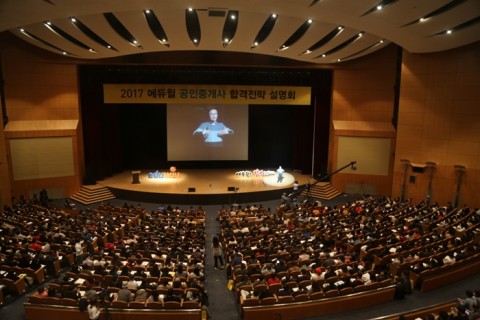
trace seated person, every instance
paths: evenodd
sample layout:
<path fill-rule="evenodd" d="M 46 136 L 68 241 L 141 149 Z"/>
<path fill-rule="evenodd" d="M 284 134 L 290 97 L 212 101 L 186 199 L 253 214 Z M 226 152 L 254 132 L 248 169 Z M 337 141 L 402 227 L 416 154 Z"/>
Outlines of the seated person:
<path fill-rule="evenodd" d="M 39 286 L 36 291 L 32 296 L 36 297 L 43 298 L 48 296 L 48 292 L 45 288 L 44 286 Z"/>
<path fill-rule="evenodd" d="M 178 296 L 174 294 L 174 292 L 173 288 L 171 288 L 167 291 L 167 295 L 164 298 L 164 302 L 172 301 L 181 302 L 182 299 Z"/>
<path fill-rule="evenodd" d="M 146 302 L 148 297 L 148 294 L 146 290 L 144 289 L 140 289 L 136 292 L 135 297 L 135 301 L 142 302 Z"/>

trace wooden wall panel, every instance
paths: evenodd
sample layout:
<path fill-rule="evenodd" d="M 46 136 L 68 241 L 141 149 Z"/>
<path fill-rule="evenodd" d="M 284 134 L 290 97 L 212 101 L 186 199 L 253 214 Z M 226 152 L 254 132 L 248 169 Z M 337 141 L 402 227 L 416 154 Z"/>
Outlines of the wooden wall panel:
<path fill-rule="evenodd" d="M 7 155 L 7 148 L 3 124 L 0 127 L 0 205 L 2 206 L 5 204 L 10 203 L 11 195 L 11 190 L 9 169 Z M 3 113 L 0 107 L 0 121 L 3 121 Z"/>
<path fill-rule="evenodd" d="M 46 129 L 5 132 L 2 127 L 0 133 L 0 186 L 0 205 L 9 204 L 12 196 L 29 195 L 34 190 L 39 190 L 44 187 L 63 193 L 67 196 L 71 196 L 81 188 L 83 173 L 83 144 L 82 135 L 78 128 L 71 130 L 50 130 Z M 5 79 L 5 95 L 7 115 L 10 121 L 39 120 L 72 120 L 79 121 L 79 101 L 77 83 L 77 61 L 56 55 L 42 54 L 37 50 L 30 50 L 26 45 L 8 41 L 0 46 L 0 51 L 2 59 L 3 75 Z M 14 137 L 18 138 L 22 137 L 31 138 L 50 136 L 72 136 L 75 175 L 71 177 L 46 178 L 12 182 L 10 173 L 12 168 L 7 168 L 8 162 L 1 159 L 10 155 L 6 139 Z"/>
<path fill-rule="evenodd" d="M 437 166 L 432 183 L 432 200 L 442 203 L 455 200 L 456 177 L 454 165 L 458 164 L 466 166 L 466 172 L 461 186 L 458 205 L 480 206 L 480 198 L 478 194 L 480 183 L 480 79 L 478 75 L 480 71 L 480 44 L 476 43 L 462 48 L 438 53 L 417 55 L 404 52 L 401 89 L 399 121 L 395 162 L 395 171 L 392 188 L 394 196 L 400 195 L 403 177 L 400 159 L 407 159 L 412 162 L 423 163 L 430 161 L 436 162 Z M 406 196 L 417 201 L 424 199 L 428 188 L 428 177 L 426 173 L 418 174 L 409 172 L 409 176 L 415 176 L 415 183 L 407 183 Z"/>
<path fill-rule="evenodd" d="M 395 150 L 395 132 L 388 132 L 379 129 L 371 130 L 367 127 L 358 129 L 356 124 L 361 123 L 369 124 L 374 123 L 391 123 L 394 103 L 395 63 L 396 49 L 393 45 L 360 60 L 339 67 L 334 74 L 332 113 L 332 124 L 330 134 L 329 159 L 329 172 L 337 171 L 338 141 L 338 136 L 365 137 L 387 137 L 392 139 L 391 151 Z M 333 186 L 343 192 L 349 192 L 355 190 L 368 194 L 372 189 L 378 194 L 390 195 L 393 169 L 393 157 L 392 155 L 388 176 L 383 176 L 348 173 L 348 169 L 333 176 L 331 180 Z M 341 123 L 349 120 L 353 127 L 349 130 L 342 128 L 341 132 L 333 127 L 333 123 Z"/>

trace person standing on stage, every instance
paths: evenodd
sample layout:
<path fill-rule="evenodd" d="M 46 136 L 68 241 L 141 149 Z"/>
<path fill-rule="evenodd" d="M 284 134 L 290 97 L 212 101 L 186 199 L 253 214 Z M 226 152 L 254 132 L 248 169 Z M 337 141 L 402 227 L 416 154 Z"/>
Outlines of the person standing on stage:
<path fill-rule="evenodd" d="M 279 166 L 279 167 L 276 172 L 277 172 L 277 183 L 281 183 L 283 181 L 284 175 L 285 170 L 281 167 L 283 166 Z"/>
<path fill-rule="evenodd" d="M 219 236 L 214 236 L 213 238 L 212 247 L 212 251 L 214 259 L 214 266 L 215 270 L 222 270 L 224 266 L 223 255 L 223 249 L 218 237 Z M 220 263 L 220 268 L 219 266 Z"/>

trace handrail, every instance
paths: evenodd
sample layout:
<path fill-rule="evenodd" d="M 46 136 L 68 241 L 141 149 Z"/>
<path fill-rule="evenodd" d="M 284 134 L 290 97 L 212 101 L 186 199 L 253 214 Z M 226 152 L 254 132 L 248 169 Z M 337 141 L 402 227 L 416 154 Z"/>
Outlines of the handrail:
<path fill-rule="evenodd" d="M 310 188 L 323 180 L 327 179 L 336 174 L 349 167 L 351 167 L 352 170 L 356 170 L 356 161 L 351 161 L 351 162 L 344 166 L 329 174 L 322 177 L 312 184 L 308 183 L 305 186 L 305 187 L 289 194 L 288 196 L 291 198 L 295 197 L 303 192 L 303 191 L 307 190 L 307 194 L 310 190 Z"/>

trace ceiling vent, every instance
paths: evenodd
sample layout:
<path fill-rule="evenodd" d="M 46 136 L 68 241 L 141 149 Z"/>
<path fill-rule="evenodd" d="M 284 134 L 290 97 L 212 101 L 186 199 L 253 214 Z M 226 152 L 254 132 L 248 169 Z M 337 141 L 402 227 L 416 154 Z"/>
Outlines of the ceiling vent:
<path fill-rule="evenodd" d="M 208 16 L 211 17 L 226 17 L 228 10 L 229 9 L 217 8 L 208 8 Z"/>

